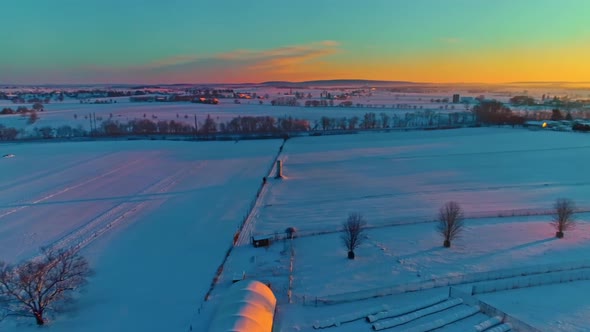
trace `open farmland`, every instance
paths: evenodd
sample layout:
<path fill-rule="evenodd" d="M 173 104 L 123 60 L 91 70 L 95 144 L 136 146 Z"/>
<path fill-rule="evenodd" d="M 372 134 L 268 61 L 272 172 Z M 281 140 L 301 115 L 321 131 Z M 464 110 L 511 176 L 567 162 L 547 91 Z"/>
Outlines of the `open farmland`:
<path fill-rule="evenodd" d="M 590 183 L 585 180 L 584 157 L 590 149 L 582 134 L 483 128 L 461 130 L 292 139 L 288 141 L 280 157 L 284 162 L 284 179 L 272 179 L 254 210 L 248 228 L 252 235 L 284 238 L 285 228 L 296 227 L 298 236 L 291 243 L 280 240 L 265 251 L 245 245 L 232 252 L 219 286 L 222 290 L 236 272 L 271 282 L 283 303 L 278 322 L 283 331 L 312 331 L 314 323 L 366 307 L 365 299 L 416 283 L 427 283 L 443 278 L 461 278 L 479 273 L 484 278 L 493 271 L 585 261 L 590 247 L 590 226 L 587 213 L 578 213 L 578 226 L 558 240 L 550 224 L 552 203 L 559 197 L 568 197 L 576 202 L 580 211 L 588 211 L 589 207 L 585 199 L 590 191 Z M 444 249 L 434 223 L 438 208 L 447 200 L 455 200 L 464 207 L 467 228 L 450 249 Z M 358 249 L 355 261 L 347 260 L 339 231 L 349 212 L 361 212 L 368 222 L 367 241 Z M 543 315 L 547 321 L 568 321 L 569 312 L 531 307 L 522 320 Z M 354 323 L 331 328 L 335 331 L 355 331 L 369 329 L 371 325 Z M 580 314 L 576 314 L 575 320 L 566 331 L 580 331 Z M 393 295 L 371 303 L 394 305 L 397 301 Z M 318 304 L 350 302 L 347 310 L 343 305 L 314 307 Z M 445 329 L 451 331 L 469 326 L 462 321 Z M 527 321 L 538 327 L 569 325 L 541 324 Z M 523 280 L 507 279 L 517 285 Z M 528 289 L 542 292 L 543 287 Z"/>
<path fill-rule="evenodd" d="M 430 292 L 369 298 L 446 278 L 491 274 L 496 270 L 512 270 L 518 267 L 583 261 L 590 246 L 587 197 L 590 187 L 584 176 L 583 161 L 590 147 L 583 134 L 504 128 L 475 128 L 467 129 L 291 138 L 278 151 L 283 141 L 195 142 L 159 141 L 114 141 L 2 144 L 2 154 L 15 154 L 0 161 L 7 180 L 2 183 L 0 214 L 1 258 L 12 262 L 34 257 L 42 246 L 62 247 L 80 245 L 96 271 L 85 294 L 81 294 L 77 310 L 60 315 L 50 328 L 56 331 L 77 331 L 84 325 L 90 331 L 117 330 L 206 330 L 215 307 L 236 274 L 270 283 L 279 301 L 275 325 L 282 331 L 312 331 L 314 325 L 354 313 L 357 309 L 383 305 L 412 306 L 431 297 Z M 467 227 L 451 249 L 444 249 L 433 224 L 438 208 L 449 199 L 459 202 L 465 210 Z M 277 153 L 283 164 L 284 178 L 267 181 L 208 301 L 202 302 L 217 269 L 232 241 L 232 237 L 256 196 L 262 177 L 267 175 Z M 576 331 L 586 315 L 552 311 L 540 306 L 524 315 L 514 310 L 515 316 L 536 327 L 557 326 L 565 331 Z M 557 197 L 572 198 L 580 209 L 577 228 L 558 241 L 549 225 L 551 206 Z M 357 250 L 357 259 L 348 261 L 338 231 L 349 212 L 360 212 L 368 222 L 367 240 Z M 466 312 L 471 316 L 448 324 L 441 331 L 468 329 L 491 315 L 470 313 L 478 306 L 465 302 L 389 331 L 427 324 L 434 319 L 446 320 Z M 296 238 L 291 242 L 279 241 L 266 250 L 251 247 L 251 236 L 283 237 L 288 226 L 296 228 Z M 335 332 L 370 330 L 371 324 L 359 320 L 330 328 Z M 18 331 L 32 328 L 29 321 L 2 322 L 2 328 Z M 505 298 L 499 298 L 497 306 L 512 315 L 513 310 Z M 476 294 L 475 298 L 487 300 L 489 294 Z M 432 294 L 446 293 L 444 289 L 435 289 Z M 107 321 L 95 317 L 115 317 Z M 547 319 L 539 324 L 538 315 Z"/>
<path fill-rule="evenodd" d="M 300 138 L 288 141 L 281 156 L 284 161 L 285 181 L 273 181 L 254 220 L 257 234 L 282 233 L 286 227 L 295 226 L 302 232 L 318 232 L 338 229 L 344 217 L 351 211 L 360 211 L 375 226 L 404 223 L 415 223 L 433 220 L 439 207 L 446 201 L 453 200 L 460 202 L 469 217 L 491 217 L 516 214 L 533 214 L 549 210 L 556 197 L 568 197 L 583 204 L 590 187 L 582 159 L 590 148 L 585 136 L 573 133 L 536 132 L 525 130 L 476 128 L 458 130 Z"/>
<path fill-rule="evenodd" d="M 191 142 L 133 141 L 66 143 L 2 144 L 0 149 L 16 156 L 0 160 L 0 169 L 3 175 L 0 196 L 0 258 L 13 262 L 36 255 L 40 246 L 84 245 L 83 254 L 88 257 L 95 272 L 75 311 L 66 313 L 50 324 L 51 331 L 177 331 L 186 329 L 194 312 L 204 297 L 233 236 L 274 159 L 281 140 L 195 143 Z M 29 320 L 11 321 L 0 323 L 1 331 L 22 331 L 32 327 Z"/>
<path fill-rule="evenodd" d="M 63 102 L 55 101 L 44 105 L 44 112 L 38 112 L 39 118 L 33 125 L 27 122 L 28 118 L 19 114 L 7 115 L 0 115 L 0 123 L 10 127 L 25 130 L 25 136 L 35 135 L 35 129 L 47 126 L 55 128 L 65 125 L 87 131 L 91 130 L 91 117 L 96 116 L 97 124 L 109 120 L 124 123 L 134 120 L 147 119 L 154 122 L 172 120 L 194 126 L 195 118 L 198 124 L 202 125 L 208 115 L 218 123 L 225 123 L 236 117 L 253 116 L 290 117 L 308 120 L 313 128 L 322 117 L 341 118 L 363 117 L 365 113 L 371 112 L 378 115 L 383 113 L 390 117 L 405 118 L 406 113 L 417 113 L 423 117 L 425 112 L 436 113 L 466 112 L 471 104 L 450 104 L 447 99 L 453 94 L 443 92 L 427 94 L 405 93 L 386 91 L 371 91 L 367 89 L 363 95 L 350 96 L 342 100 L 330 100 L 333 106 L 315 107 L 304 107 L 306 101 L 329 101 L 325 98 L 319 98 L 325 88 L 313 88 L 302 90 L 304 94 L 313 94 L 311 99 L 306 98 L 297 100 L 298 106 L 275 106 L 271 104 L 273 99 L 282 98 L 294 89 L 278 89 L 270 87 L 242 88 L 235 91 L 246 91 L 263 95 L 270 95 L 267 100 L 222 98 L 218 105 L 183 102 L 130 102 L 130 97 L 102 98 L 91 98 L 88 103 L 82 103 L 77 99 L 66 98 Z M 7 107 L 14 109 L 20 106 L 32 106 L 27 104 L 14 104 L 7 100 L 0 100 L 0 109 Z M 348 93 L 356 89 L 344 88 L 328 88 L 333 95 Z M 341 102 L 350 102 L 352 107 L 338 107 Z M 421 121 L 416 120 L 412 126 L 419 126 Z M 507 94 L 497 96 L 507 100 Z M 447 102 L 441 102 L 445 97 Z M 108 102 L 95 104 L 94 102 Z"/>

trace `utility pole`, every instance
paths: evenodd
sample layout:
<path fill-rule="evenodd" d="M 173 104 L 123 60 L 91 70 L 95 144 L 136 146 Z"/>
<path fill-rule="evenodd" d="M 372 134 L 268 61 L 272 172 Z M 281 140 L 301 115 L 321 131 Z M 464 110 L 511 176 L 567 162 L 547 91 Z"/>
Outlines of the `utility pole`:
<path fill-rule="evenodd" d="M 197 118 L 195 114 L 194 116 L 195 132 L 195 138 L 197 135 L 198 131 L 198 127 Z"/>

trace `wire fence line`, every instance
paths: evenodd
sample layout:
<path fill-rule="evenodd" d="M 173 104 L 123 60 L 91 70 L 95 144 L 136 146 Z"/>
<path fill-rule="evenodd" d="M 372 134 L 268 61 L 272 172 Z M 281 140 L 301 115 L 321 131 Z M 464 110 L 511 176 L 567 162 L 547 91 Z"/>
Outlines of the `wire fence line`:
<path fill-rule="evenodd" d="M 253 234 L 253 222 L 252 217 L 256 206 L 261 202 L 260 198 L 265 195 L 263 194 L 267 187 L 267 178 L 271 177 L 275 170 L 277 162 L 281 155 L 285 144 L 288 139 L 284 139 L 280 147 L 271 164 L 267 170 L 266 175 L 262 181 L 261 185 L 259 187 L 255 196 L 252 200 L 247 211 L 240 224 L 237 232 L 234 237 L 234 241 L 233 245 L 243 245 L 249 243 L 250 239 Z"/>
<path fill-rule="evenodd" d="M 507 313 L 486 302 L 479 299 L 468 293 L 467 293 L 456 287 L 451 286 L 449 289 L 449 296 L 453 298 L 459 298 L 463 299 L 464 303 L 474 306 L 478 306 L 481 312 L 490 317 L 498 317 L 501 319 L 501 323 L 507 323 L 515 330 L 521 332 L 541 332 L 540 330 Z"/>
<path fill-rule="evenodd" d="M 555 214 L 555 209 L 530 208 L 526 209 L 515 209 L 488 211 L 483 211 L 469 212 L 465 214 L 465 220 L 472 222 L 478 222 L 493 218 L 505 218 L 535 216 L 550 216 Z M 423 215 L 415 218 L 400 219 L 387 221 L 376 224 L 366 226 L 367 230 L 412 225 L 434 223 L 439 221 L 433 217 L 428 217 Z M 308 237 L 339 233 L 343 231 L 339 224 L 336 228 L 324 229 L 298 229 L 297 233 L 294 237 L 299 238 L 304 237 Z M 288 238 L 287 234 L 283 232 L 272 232 L 274 233 L 258 234 L 264 237 L 269 237 L 276 241 Z M 575 213 L 590 213 L 590 207 L 577 208 Z"/>
<path fill-rule="evenodd" d="M 239 242 L 239 240 L 244 241 L 242 230 L 248 225 L 247 223 L 253 210 L 257 203 L 260 197 L 262 192 L 266 186 L 266 181 L 260 181 L 262 182 L 257 191 L 255 196 L 250 203 L 246 213 L 241 222 L 236 233 L 233 238 L 232 242 L 227 250 L 221 263 L 216 272 L 209 289 L 204 297 L 204 301 L 207 301 L 210 297 L 213 290 L 215 286 L 218 282 L 220 278 L 227 260 L 231 253 L 233 249 Z M 283 142 L 279 148 L 279 150 L 276 155 L 273 159 L 272 163 L 269 167 L 266 174 L 270 174 L 275 167 L 276 161 L 279 157 L 283 149 L 286 140 L 283 140 Z"/>
<path fill-rule="evenodd" d="M 549 274 L 560 272 L 559 277 L 552 277 L 550 281 L 557 280 L 563 283 L 561 276 L 563 274 L 563 280 L 585 280 L 590 277 L 588 270 L 590 267 L 590 260 L 574 261 L 535 265 L 513 268 L 471 273 L 453 276 L 449 276 L 429 279 L 411 283 L 399 283 L 372 289 L 318 296 L 306 294 L 298 295 L 293 297 L 303 304 L 316 306 L 337 304 L 387 296 L 403 293 L 412 292 L 441 287 L 445 287 L 465 284 L 487 282 L 496 282 L 502 280 L 509 280 L 513 278 L 527 277 L 535 279 L 527 284 L 533 285 L 542 283 L 538 279 L 545 280 Z M 489 288 L 480 287 L 480 292 L 485 292 L 489 289 L 499 289 L 503 287 L 507 289 L 509 288 L 503 284 L 508 284 L 513 285 L 513 281 L 501 283 L 505 286 L 485 286 Z"/>

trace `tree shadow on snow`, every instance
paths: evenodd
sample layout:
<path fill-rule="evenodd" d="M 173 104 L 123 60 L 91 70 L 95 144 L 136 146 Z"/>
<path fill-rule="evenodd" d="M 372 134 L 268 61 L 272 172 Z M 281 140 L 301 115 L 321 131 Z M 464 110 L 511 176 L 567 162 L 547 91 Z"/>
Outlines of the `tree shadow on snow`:
<path fill-rule="evenodd" d="M 409 254 L 397 256 L 396 259 L 400 262 L 404 261 L 405 260 L 414 258 L 427 255 L 430 254 L 441 251 L 445 249 L 441 246 L 436 246 L 425 250 L 419 251 Z"/>
<path fill-rule="evenodd" d="M 200 190 L 194 189 L 195 190 L 168 192 L 139 194 L 124 196 L 101 197 L 81 199 L 47 201 L 39 202 L 30 202 L 10 204 L 0 206 L 1 209 L 18 208 L 40 206 L 61 205 L 83 203 L 87 203 L 105 201 L 115 201 L 123 203 L 127 203 L 140 202 L 163 199 L 199 191 Z"/>
<path fill-rule="evenodd" d="M 485 259 L 519 250 L 526 249 L 547 243 L 551 242 L 557 239 L 556 237 L 549 237 L 551 238 L 547 238 L 521 244 L 511 247 L 505 249 L 497 250 L 488 253 L 480 256 L 477 258 L 483 258 Z"/>

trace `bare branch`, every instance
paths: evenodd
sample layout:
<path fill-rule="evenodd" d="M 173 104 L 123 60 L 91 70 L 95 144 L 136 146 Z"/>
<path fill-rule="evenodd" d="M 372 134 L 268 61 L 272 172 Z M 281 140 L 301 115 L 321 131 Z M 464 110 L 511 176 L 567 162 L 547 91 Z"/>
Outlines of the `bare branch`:
<path fill-rule="evenodd" d="M 77 250 L 68 249 L 54 251 L 50 250 L 43 250 L 43 256 L 38 260 L 26 262 L 17 266 L 11 266 L 0 262 L 0 303 L 7 314 L 12 315 L 26 315 L 34 317 L 39 325 L 44 325 L 44 314 L 47 310 L 52 309 L 54 304 L 61 302 L 67 302 L 71 300 L 69 292 L 86 283 L 86 279 L 90 274 L 89 266 L 86 260 L 78 254 Z"/>
<path fill-rule="evenodd" d="M 365 238 L 364 232 L 366 224 L 361 214 L 357 213 L 350 213 L 347 221 L 343 223 L 343 229 L 344 233 L 342 234 L 341 238 L 345 246 L 349 252 L 349 258 L 354 258 L 354 250 L 360 246 Z"/>
<path fill-rule="evenodd" d="M 574 216 L 575 210 L 575 206 L 574 202 L 568 199 L 564 198 L 558 198 L 554 204 L 554 213 L 553 217 L 552 224 L 556 231 L 556 237 L 563 237 L 563 232 L 569 230 L 573 229 L 575 226 L 575 221 Z"/>
<path fill-rule="evenodd" d="M 464 227 L 464 219 L 463 210 L 457 202 L 453 201 L 449 201 L 439 209 L 438 219 L 437 230 L 441 235 L 444 239 L 444 247 L 450 247 L 452 241 L 458 238 Z"/>

